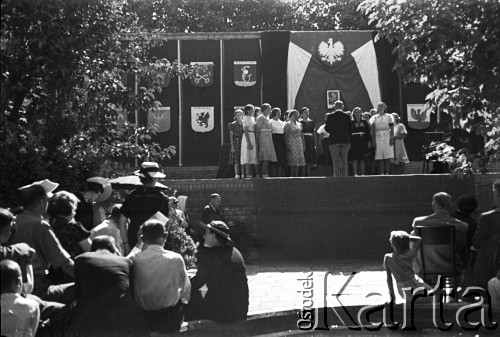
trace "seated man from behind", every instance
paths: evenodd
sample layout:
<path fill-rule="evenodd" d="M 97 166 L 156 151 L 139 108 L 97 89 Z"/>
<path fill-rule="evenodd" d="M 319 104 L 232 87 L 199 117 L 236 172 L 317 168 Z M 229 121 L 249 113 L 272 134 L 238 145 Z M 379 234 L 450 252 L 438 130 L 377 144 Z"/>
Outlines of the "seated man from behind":
<path fill-rule="evenodd" d="M 221 221 L 213 221 L 205 226 L 204 247 L 200 248 L 197 255 L 197 273 L 191 280 L 192 288 L 191 301 L 189 307 L 190 319 L 211 319 L 217 322 L 231 322 L 246 319 L 248 310 L 249 294 L 245 263 L 242 256 L 238 250 L 232 246 L 233 242 L 230 237 L 228 225 Z"/>
<path fill-rule="evenodd" d="M 20 188 L 24 211 L 16 217 L 16 232 L 13 243 L 25 243 L 36 250 L 36 254 L 33 261 L 34 283 L 34 287 L 33 294 L 38 296 L 43 300 L 60 302 L 66 304 L 70 304 L 74 299 L 74 283 L 54 285 L 47 277 L 49 266 L 56 268 L 61 267 L 69 276 L 74 277 L 74 263 L 70 256 L 62 247 L 50 225 L 44 218 L 47 212 L 48 200 L 49 194 L 59 185 L 45 180 Z"/>
<path fill-rule="evenodd" d="M 0 261 L 1 285 L 1 336 L 34 336 L 37 330 L 40 317 L 40 312 L 38 303 L 33 300 L 24 298 L 21 294 L 23 285 L 20 266 L 16 262 L 9 260 Z"/>
<path fill-rule="evenodd" d="M 189 302 L 191 286 L 182 256 L 177 253 L 163 249 L 167 236 L 163 223 L 158 220 L 148 220 L 143 224 L 141 237 L 145 245 L 145 249 L 128 257 L 132 260 L 134 271 L 133 280 L 134 298 L 139 307 L 144 311 L 152 332 L 172 332 L 179 331 L 184 318 L 184 306 Z"/>
<path fill-rule="evenodd" d="M 452 217 L 449 213 L 452 208 L 452 199 L 450 195 L 444 192 L 440 192 L 433 195 L 432 208 L 434 212 L 432 215 L 418 217 L 414 219 L 412 226 L 414 229 L 418 226 L 429 227 L 434 227 L 450 225 L 455 226 L 455 260 L 457 272 L 461 275 L 464 271 L 465 263 L 462 259 L 466 243 L 466 239 L 468 224 Z M 427 246 L 426 254 L 433 265 L 433 269 L 450 270 L 449 260 L 447 256 L 446 257 L 448 248 L 435 246 Z M 417 272 L 421 274 L 420 260 L 417 260 Z M 424 246 L 425 248 L 425 242 L 423 242 Z"/>

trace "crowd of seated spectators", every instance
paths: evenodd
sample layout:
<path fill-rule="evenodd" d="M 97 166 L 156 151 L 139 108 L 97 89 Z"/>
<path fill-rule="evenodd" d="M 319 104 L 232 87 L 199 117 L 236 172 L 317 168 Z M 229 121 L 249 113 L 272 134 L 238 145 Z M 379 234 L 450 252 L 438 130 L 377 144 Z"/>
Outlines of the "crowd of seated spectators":
<path fill-rule="evenodd" d="M 220 323 L 227 323 L 246 319 L 248 308 L 248 286 L 244 259 L 232 240 L 229 227 L 222 221 L 201 222 L 203 235 L 197 255 L 197 268 L 188 270 L 183 257 L 178 253 L 165 249 L 168 233 L 167 226 L 174 225 L 189 230 L 184 212 L 177 209 L 178 199 L 165 197 L 169 207 L 161 214 L 150 217 L 137 229 L 135 246 L 124 256 L 123 236 L 120 230 L 121 211 L 118 205 L 112 206 L 109 218 L 89 230 L 76 220 L 78 204 L 83 201 L 68 191 L 53 192 L 59 185 L 48 180 L 44 180 L 19 188 L 24 210 L 15 216 L 8 209 L 0 208 L 2 318 L 2 336 L 34 336 L 37 330 L 66 331 L 76 334 L 95 335 L 110 334 L 136 336 L 180 331 L 186 324 L 185 320 L 208 319 Z"/>

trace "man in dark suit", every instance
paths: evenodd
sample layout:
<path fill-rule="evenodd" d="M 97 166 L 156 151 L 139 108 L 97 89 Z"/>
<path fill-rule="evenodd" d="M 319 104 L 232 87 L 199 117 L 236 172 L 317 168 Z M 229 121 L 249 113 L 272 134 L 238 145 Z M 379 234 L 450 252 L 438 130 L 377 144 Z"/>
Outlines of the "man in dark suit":
<path fill-rule="evenodd" d="M 219 194 L 214 193 L 209 197 L 209 201 L 207 205 L 204 207 L 202 214 L 202 219 L 203 223 L 207 224 L 215 220 L 222 221 L 226 223 L 227 223 L 227 221 L 224 216 L 220 209 L 221 202 L 221 198 Z"/>
<path fill-rule="evenodd" d="M 452 199 L 450 195 L 444 192 L 435 193 L 432 200 L 432 208 L 434 212 L 432 215 L 418 217 L 414 219 L 412 226 L 414 228 L 418 226 L 431 227 L 449 225 L 455 226 L 455 260 L 457 272 L 463 273 L 465 266 L 465 262 L 462 258 L 466 242 L 466 237 L 468 225 L 464 222 L 453 218 L 449 213 L 452 207 Z M 439 269 L 446 270 L 450 269 L 449 260 L 448 248 L 440 245 L 425 245 L 426 254 L 434 269 L 439 270 Z M 421 273 L 420 262 L 418 258 L 416 272 Z"/>
<path fill-rule="evenodd" d="M 202 213 L 202 221 L 205 225 L 213 221 L 221 221 L 225 223 L 229 226 L 231 235 L 236 243 L 236 247 L 240 250 L 247 263 L 252 262 L 249 261 L 251 248 L 252 237 L 248 232 L 245 224 L 241 223 L 235 223 L 231 220 L 227 220 L 220 208 L 221 202 L 221 196 L 215 193 L 210 196 L 208 205 L 206 205 Z"/>
<path fill-rule="evenodd" d="M 336 101 L 334 106 L 335 111 L 327 114 L 326 118 L 325 131 L 330 134 L 329 141 L 331 146 L 329 146 L 333 164 L 333 176 L 337 177 L 341 176 L 346 177 L 348 172 L 348 152 L 350 147 L 351 127 L 351 117 L 343 111 L 344 106 L 342 101 Z"/>

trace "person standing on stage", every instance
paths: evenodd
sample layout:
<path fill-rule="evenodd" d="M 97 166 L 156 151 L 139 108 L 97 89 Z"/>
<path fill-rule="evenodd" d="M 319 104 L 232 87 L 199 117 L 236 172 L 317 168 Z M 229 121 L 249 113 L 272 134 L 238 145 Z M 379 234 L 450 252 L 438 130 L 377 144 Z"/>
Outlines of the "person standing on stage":
<path fill-rule="evenodd" d="M 334 103 L 334 112 L 327 114 L 326 118 L 325 131 L 329 133 L 330 150 L 333 166 L 333 177 L 339 177 L 341 176 L 346 177 L 348 173 L 348 152 L 350 147 L 351 129 L 351 119 L 349 115 L 343 111 L 344 106 L 342 101 L 339 100 Z"/>
<path fill-rule="evenodd" d="M 230 132 L 230 138 L 231 150 L 229 160 L 229 164 L 234 166 L 235 174 L 235 178 L 239 178 L 244 176 L 242 169 L 241 162 L 241 144 L 244 132 L 242 123 L 243 117 L 243 110 L 237 109 L 234 113 L 234 117 L 235 121 L 228 124 L 228 128 Z"/>
<path fill-rule="evenodd" d="M 246 178 L 252 178 L 253 174 L 252 165 L 256 166 L 258 165 L 257 154 L 257 145 L 255 137 L 255 124 L 256 124 L 254 116 L 255 109 L 253 105 L 247 104 L 244 109 L 245 115 L 242 122 L 244 133 L 242 140 L 241 147 L 241 166 L 245 165 L 246 174 Z"/>
<path fill-rule="evenodd" d="M 301 131 L 302 127 L 298 120 L 298 116 L 299 114 L 297 110 L 289 110 L 289 121 L 285 123 L 284 131 L 287 150 L 288 165 L 290 168 L 290 177 L 298 177 L 299 167 L 305 166 L 304 147 L 304 138 Z"/>
<path fill-rule="evenodd" d="M 265 178 L 269 177 L 269 162 L 276 162 L 277 160 L 272 137 L 272 128 L 271 124 L 269 120 L 269 116 L 271 112 L 271 107 L 268 103 L 263 104 L 261 109 L 262 113 L 256 120 L 255 131 L 255 135 L 257 143 L 258 151 L 258 160 L 263 163 L 261 164 L 262 172 L 262 177 Z"/>
<path fill-rule="evenodd" d="M 362 119 L 362 112 L 360 108 L 356 107 L 353 111 L 353 121 L 351 137 L 351 148 L 349 153 L 349 157 L 352 162 L 354 176 L 358 176 L 358 164 L 359 162 L 360 173 L 362 177 L 365 173 L 365 157 L 368 151 L 371 138 L 370 132 L 370 128 L 369 123 Z"/>
<path fill-rule="evenodd" d="M 390 162 L 394 157 L 394 119 L 392 115 L 387 113 L 387 108 L 386 103 L 380 102 L 377 108 L 378 114 L 372 116 L 370 121 L 372 132 L 372 139 L 375 143 L 375 155 L 374 160 L 378 162 L 379 172 L 381 175 L 385 175 L 389 174 L 390 166 Z"/>
<path fill-rule="evenodd" d="M 304 154 L 306 163 L 304 176 L 311 176 L 311 167 L 312 167 L 317 165 L 316 156 L 316 134 L 315 123 L 309 117 L 309 110 L 307 107 L 303 107 L 300 111 L 301 117 L 299 121 L 302 126 L 302 134 L 304 138 L 304 144 L 305 150 Z"/>

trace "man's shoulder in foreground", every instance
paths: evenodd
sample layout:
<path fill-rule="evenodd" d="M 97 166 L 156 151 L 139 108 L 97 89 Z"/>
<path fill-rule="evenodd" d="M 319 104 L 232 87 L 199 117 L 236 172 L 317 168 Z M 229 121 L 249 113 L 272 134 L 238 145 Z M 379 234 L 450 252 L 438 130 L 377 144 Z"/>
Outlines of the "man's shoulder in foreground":
<path fill-rule="evenodd" d="M 459 230 L 467 230 L 468 224 L 462 221 L 457 219 L 446 213 L 442 212 L 438 212 L 430 215 L 418 217 L 414 219 L 413 223 L 413 227 L 418 226 L 432 226 L 449 225 L 453 225 Z"/>

